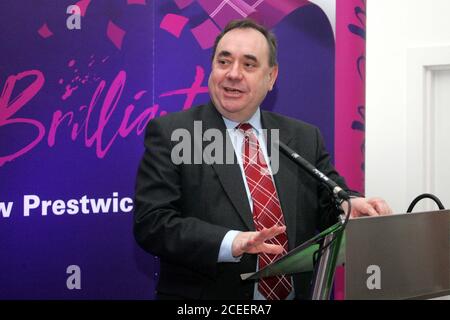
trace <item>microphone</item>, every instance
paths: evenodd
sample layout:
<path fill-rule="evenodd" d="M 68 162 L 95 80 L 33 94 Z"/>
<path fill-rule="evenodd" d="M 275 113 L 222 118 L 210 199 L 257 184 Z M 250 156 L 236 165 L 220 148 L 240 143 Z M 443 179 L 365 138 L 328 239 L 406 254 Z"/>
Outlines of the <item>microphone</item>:
<path fill-rule="evenodd" d="M 330 179 L 306 160 L 285 144 L 280 141 L 273 142 L 278 145 L 282 152 L 289 158 L 305 170 L 309 174 L 316 179 L 324 184 L 329 187 L 333 194 L 337 197 L 344 200 L 348 200 L 350 198 L 346 191 L 345 191 L 340 187 L 332 180 Z"/>

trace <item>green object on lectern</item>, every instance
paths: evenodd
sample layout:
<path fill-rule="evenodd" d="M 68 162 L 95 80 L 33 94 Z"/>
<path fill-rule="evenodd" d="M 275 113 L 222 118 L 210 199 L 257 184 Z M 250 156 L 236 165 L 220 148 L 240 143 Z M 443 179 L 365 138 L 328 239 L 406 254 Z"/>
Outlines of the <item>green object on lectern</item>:
<path fill-rule="evenodd" d="M 286 275 L 305 272 L 315 271 L 314 281 L 317 293 L 314 298 L 323 299 L 327 299 L 330 293 L 335 271 L 335 267 L 343 262 L 345 254 L 343 249 L 345 248 L 343 233 L 343 224 L 339 222 L 298 246 L 276 261 L 262 269 L 256 272 L 243 274 L 241 276 L 242 280 L 256 280 L 261 278 L 286 274 Z M 332 242 L 327 249 L 328 256 L 323 264 L 326 267 L 320 267 L 320 261 L 323 257 L 323 254 L 315 266 L 314 263 L 314 255 L 316 255 L 325 241 Z"/>

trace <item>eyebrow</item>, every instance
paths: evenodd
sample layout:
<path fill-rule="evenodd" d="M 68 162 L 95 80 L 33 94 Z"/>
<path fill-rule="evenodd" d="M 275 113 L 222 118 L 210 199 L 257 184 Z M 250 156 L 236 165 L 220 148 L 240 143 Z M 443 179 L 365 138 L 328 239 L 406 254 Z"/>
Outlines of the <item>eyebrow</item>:
<path fill-rule="evenodd" d="M 218 53 L 217 57 L 228 57 L 232 56 L 231 52 L 224 50 Z M 249 54 L 245 54 L 244 56 L 246 59 L 254 61 L 256 64 L 258 61 L 258 60 L 256 56 Z"/>
<path fill-rule="evenodd" d="M 224 51 L 219 52 L 217 56 L 218 57 L 227 57 L 231 56 L 231 53 L 228 51 L 222 50 Z"/>
<path fill-rule="evenodd" d="M 246 54 L 244 56 L 246 59 L 254 61 L 256 64 L 258 61 L 258 60 L 254 55 Z"/>

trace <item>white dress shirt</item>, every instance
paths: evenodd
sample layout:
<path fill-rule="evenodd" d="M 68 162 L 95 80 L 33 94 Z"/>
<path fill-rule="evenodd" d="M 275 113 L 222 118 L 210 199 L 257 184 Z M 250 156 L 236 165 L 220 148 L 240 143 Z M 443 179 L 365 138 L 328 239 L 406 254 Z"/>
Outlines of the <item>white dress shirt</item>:
<path fill-rule="evenodd" d="M 240 130 L 236 128 L 240 123 L 228 119 L 222 116 L 232 143 L 241 172 L 251 211 L 253 211 L 253 204 L 251 194 L 248 186 L 242 161 L 242 152 L 245 134 Z M 266 163 L 268 164 L 268 168 L 272 175 L 266 144 L 266 137 L 265 137 L 261 122 L 261 113 L 259 107 L 254 115 L 247 121 L 253 128 L 253 130 L 257 138 Z M 232 243 L 235 237 L 241 231 L 234 230 L 230 230 L 225 236 L 221 244 L 218 258 L 218 262 L 240 262 L 240 257 L 235 258 L 232 254 Z M 257 282 L 254 291 L 254 300 L 266 300 L 258 290 Z M 293 289 L 286 300 L 292 300 L 295 295 Z"/>

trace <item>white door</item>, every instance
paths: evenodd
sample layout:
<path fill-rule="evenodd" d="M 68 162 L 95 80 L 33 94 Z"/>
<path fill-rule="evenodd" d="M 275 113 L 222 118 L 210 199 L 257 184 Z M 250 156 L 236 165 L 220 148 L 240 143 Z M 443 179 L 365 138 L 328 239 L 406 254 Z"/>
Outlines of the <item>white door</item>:
<path fill-rule="evenodd" d="M 409 48 L 407 52 L 408 65 L 407 70 L 407 106 L 406 110 L 407 128 L 406 142 L 407 146 L 407 156 L 406 160 L 407 172 L 407 183 L 406 196 L 411 199 L 422 193 L 430 193 L 438 197 L 447 209 L 450 204 L 450 116 L 450 46 L 435 46 L 429 47 Z M 432 210 L 437 208 L 432 200 L 422 201 L 414 208 L 420 210 Z"/>
<path fill-rule="evenodd" d="M 415 197 L 423 193 L 434 193 L 443 203 L 446 208 L 450 208 L 450 20 L 447 15 L 450 10 L 450 0 L 430 0 L 425 2 L 418 0 L 367 0 L 367 45 L 366 156 L 366 196 L 381 196 L 387 200 L 396 213 L 405 212 L 408 206 Z M 437 208 L 432 201 L 422 200 L 413 211 L 430 210 Z"/>

